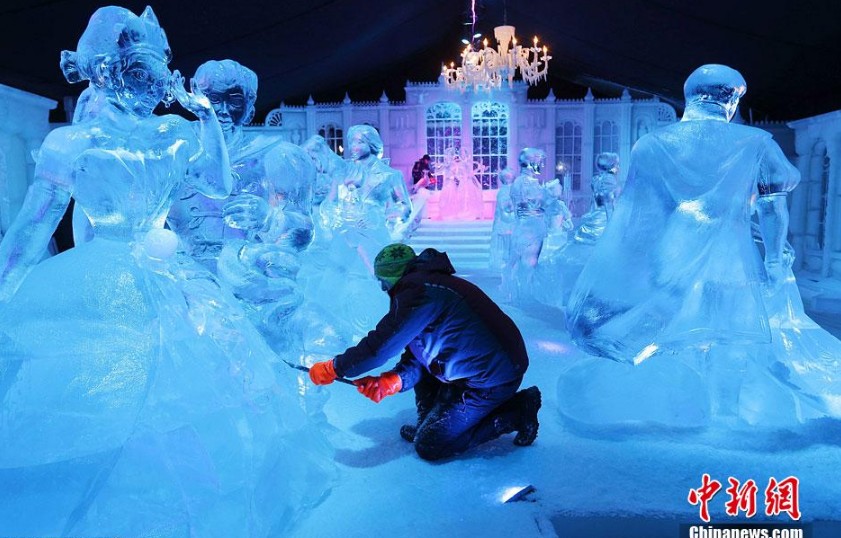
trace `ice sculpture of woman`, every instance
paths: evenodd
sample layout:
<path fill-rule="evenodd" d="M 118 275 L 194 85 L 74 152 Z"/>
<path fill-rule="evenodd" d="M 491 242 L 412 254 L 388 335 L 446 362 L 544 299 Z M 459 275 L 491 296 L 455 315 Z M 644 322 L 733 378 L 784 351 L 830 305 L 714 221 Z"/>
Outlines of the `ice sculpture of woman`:
<path fill-rule="evenodd" d="M 348 155 L 354 166 L 347 167 L 345 176 L 334 188 L 328 197 L 326 209 L 332 213 L 332 228 L 354 228 L 369 240 L 364 242 L 366 252 L 370 260 L 388 241 L 401 239 L 405 232 L 411 212 L 411 203 L 406 185 L 400 172 L 390 167 L 382 158 L 383 142 L 378 133 L 371 125 L 353 125 L 347 131 Z"/>
<path fill-rule="evenodd" d="M 458 154 L 454 148 L 450 147 L 445 150 L 442 164 L 436 164 L 435 171 L 443 173 L 443 183 L 439 200 L 439 212 L 440 218 L 446 220 L 451 219 L 468 220 L 481 219 L 483 210 L 482 186 L 476 176 L 477 169 L 464 148 Z"/>
<path fill-rule="evenodd" d="M 196 72 L 192 83 L 208 98 L 221 126 L 232 165 L 233 188 L 230 196 L 220 199 L 205 195 L 194 185 L 186 184 L 179 191 L 168 218 L 169 225 L 185 242 L 188 254 L 216 273 L 242 303 L 252 320 L 276 350 L 286 350 L 295 345 L 296 335 L 290 333 L 287 323 L 303 299 L 296 282 L 298 267 L 297 253 L 309 246 L 313 233 L 311 210 L 312 190 L 316 172 L 312 161 L 304 150 L 277 137 L 260 136 L 247 138 L 242 129 L 253 117 L 258 85 L 257 75 L 250 69 L 232 60 L 204 62 Z"/>
<path fill-rule="evenodd" d="M 313 207 L 318 208 L 329 194 L 331 190 L 332 185 L 336 183 L 344 167 L 342 159 L 334 153 L 323 137 L 319 135 L 314 135 L 300 145 L 306 151 L 316 167 L 317 174 L 316 181 L 313 191 Z"/>
<path fill-rule="evenodd" d="M 519 154 L 520 173 L 512 184 L 510 194 L 515 216 L 511 242 L 511 254 L 508 265 L 503 272 L 503 289 L 512 300 L 527 299 L 533 297 L 533 277 L 543 245 L 553 218 L 561 212 L 560 192 L 555 185 L 548 184 L 541 179 L 540 175 L 546 163 L 546 155 L 544 151 L 533 148 L 524 148 Z"/>
<path fill-rule="evenodd" d="M 500 184 L 497 194 L 494 217 L 492 228 L 490 260 L 490 268 L 499 272 L 508 264 L 511 254 L 511 236 L 513 232 L 515 220 L 515 209 L 510 196 L 511 185 L 517 175 L 512 168 L 504 168 L 498 175 Z"/>
<path fill-rule="evenodd" d="M 575 241 L 590 244 L 595 243 L 602 234 L 613 213 L 615 201 L 618 195 L 619 187 L 617 176 L 619 169 L 619 156 L 614 153 L 605 152 L 598 155 L 596 161 L 596 166 L 599 172 L 593 178 L 591 183 L 592 195 L 592 201 L 589 211 L 582 217 L 580 225 L 575 234 Z"/>
<path fill-rule="evenodd" d="M 329 185 L 329 191 L 319 207 L 315 243 L 304 253 L 300 277 L 304 284 L 305 306 L 311 318 L 319 324 L 329 337 L 324 339 L 326 352 L 330 348 L 337 354 L 344 349 L 338 342 L 349 344 L 354 333 L 362 337 L 381 315 L 382 309 L 387 309 L 387 298 L 379 292 L 379 285 L 373 275 L 373 258 L 380 249 L 391 241 L 389 231 L 400 233 L 406 229 L 410 207 L 407 190 L 399 172 L 391 168 L 377 157 L 382 151 L 382 142 L 374 129 L 367 125 L 357 125 L 348 130 L 350 160 L 342 160 L 319 135 L 312 137 L 303 144 L 321 178 L 317 181 Z"/>
<path fill-rule="evenodd" d="M 186 179 L 207 196 L 225 198 L 231 190 L 230 167 L 219 123 L 206 97 L 185 92 L 177 75 L 172 88 L 177 99 L 200 119 L 197 132 L 183 117 L 152 115 L 170 83 L 168 42 L 150 7 L 140 17 L 113 5 L 95 11 L 74 52 L 66 55 L 64 73 L 71 81 L 90 80 L 102 97 L 101 108 L 73 125 L 50 132 L 38 155 L 34 180 L 20 214 L 0 245 L 0 391 L 4 419 L 0 428 L 0 534 L 35 536 L 278 536 L 325 493 L 330 464 L 293 395 L 293 378 L 277 379 L 272 356 L 233 299 L 227 300 L 201 266 L 174 264 L 175 235 L 162 227 L 176 188 Z M 73 195 L 95 231 L 92 240 L 33 267 Z"/>
<path fill-rule="evenodd" d="M 841 416 L 841 344 L 789 305 L 784 292 L 800 301 L 785 263 L 784 248 L 787 225 L 786 194 L 799 182 L 799 175 L 767 132 L 753 127 L 729 123 L 747 86 L 737 71 L 721 65 L 705 65 L 693 72 L 685 83 L 686 109 L 682 121 L 644 136 L 634 145 L 626 186 L 611 223 L 599 239 L 572 292 L 568 309 L 568 326 L 577 345 L 600 358 L 587 359 L 567 370 L 559 384 L 560 404 L 563 414 L 581 422 L 651 421 L 679 427 L 706 425 L 712 416 L 718 420 L 779 425 L 824 415 Z M 763 263 L 752 240 L 750 219 L 755 199 L 765 251 Z"/>

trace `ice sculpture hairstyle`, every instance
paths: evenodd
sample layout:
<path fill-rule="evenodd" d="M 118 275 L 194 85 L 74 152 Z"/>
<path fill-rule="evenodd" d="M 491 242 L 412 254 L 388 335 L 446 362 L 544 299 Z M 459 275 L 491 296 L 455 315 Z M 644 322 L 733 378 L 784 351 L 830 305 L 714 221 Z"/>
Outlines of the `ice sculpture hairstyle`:
<path fill-rule="evenodd" d="M 383 156 L 384 144 L 379 134 L 375 128 L 366 124 L 350 126 L 347 133 L 348 140 L 352 139 L 357 133 L 361 135 L 362 139 L 368 144 L 371 150 L 371 153 L 380 158 Z"/>
<path fill-rule="evenodd" d="M 716 64 L 707 64 L 698 68 L 690 74 L 684 85 L 685 104 L 687 108 L 699 104 L 708 103 L 721 106 L 726 111 L 728 122 L 734 115 L 740 99 L 746 92 L 746 81 L 739 72 L 727 66 Z"/>
<path fill-rule="evenodd" d="M 514 181 L 517 175 L 516 171 L 509 167 L 507 167 L 502 170 L 498 173 L 499 181 L 504 185 L 511 185 Z"/>
<path fill-rule="evenodd" d="M 547 157 L 545 152 L 542 150 L 534 148 L 523 148 L 519 155 L 519 163 L 521 168 L 527 168 L 538 174 L 540 173 L 545 166 Z"/>
<path fill-rule="evenodd" d="M 254 105 L 256 101 L 258 84 L 258 78 L 254 71 L 233 60 L 225 59 L 220 61 L 212 60 L 201 64 L 194 75 L 194 79 L 198 87 L 206 94 L 214 87 L 241 88 L 247 100 L 247 110 L 243 121 L 244 125 L 250 123 L 255 113 Z"/>
<path fill-rule="evenodd" d="M 596 166 L 600 171 L 611 172 L 615 172 L 619 164 L 619 155 L 611 152 L 604 152 L 599 154 L 596 159 Z"/>
<path fill-rule="evenodd" d="M 171 60 L 172 54 L 164 31 L 160 26 L 152 8 L 148 6 L 139 17 L 125 8 L 114 6 L 108 6 L 99 9 L 93 14 L 77 45 L 77 51 L 62 51 L 60 65 L 66 79 L 72 83 L 88 80 L 98 87 L 104 86 L 107 70 L 116 67 L 121 67 L 121 62 L 130 52 L 141 51 L 151 53 L 160 57 L 167 63 Z"/>

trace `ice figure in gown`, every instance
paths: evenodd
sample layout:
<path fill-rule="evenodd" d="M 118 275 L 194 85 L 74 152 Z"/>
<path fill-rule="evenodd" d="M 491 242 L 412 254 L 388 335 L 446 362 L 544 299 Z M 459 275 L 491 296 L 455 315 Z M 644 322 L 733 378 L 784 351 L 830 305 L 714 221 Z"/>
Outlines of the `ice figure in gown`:
<path fill-rule="evenodd" d="M 319 208 L 330 192 L 332 184 L 332 171 L 317 168 L 316 182 L 313 188 L 313 208 Z M 322 161 L 313 158 L 312 152 L 324 149 L 331 151 L 325 139 L 319 135 L 313 135 L 300 146 L 305 149 L 316 166 Z"/>
<path fill-rule="evenodd" d="M 103 99 L 102 107 L 78 123 L 51 131 L 40 149 L 33 182 L 19 215 L 0 245 L 0 396 L 3 412 L 0 440 L 0 534 L 35 536 L 275 536 L 283 534 L 326 493 L 332 468 L 330 454 L 296 402 L 293 378 L 274 373 L 274 356 L 234 301 L 222 293 L 201 265 L 175 264 L 176 237 L 162 227 L 176 188 L 186 179 L 207 195 L 225 198 L 231 189 L 230 168 L 219 123 L 205 96 L 185 92 L 179 75 L 170 87 L 182 104 L 200 119 L 198 134 L 184 118 L 151 114 L 168 88 L 170 53 L 166 38 L 150 8 L 140 17 L 118 6 L 95 11 L 76 48 L 65 60 L 65 73 L 71 81 L 90 80 Z M 91 240 L 35 266 L 36 261 L 72 197 L 95 229 Z"/>
<path fill-rule="evenodd" d="M 706 65 L 692 73 L 684 86 L 687 106 L 682 121 L 641 137 L 632 152 L 627 183 L 611 222 L 596 245 L 571 294 L 568 309 L 568 326 L 576 344 L 596 356 L 575 364 L 563 374 L 558 387 L 562 414 L 579 422 L 600 423 L 647 421 L 678 427 L 709 425 L 711 419 L 727 424 L 740 423 L 780 426 L 819 416 L 841 416 L 841 344 L 805 317 L 784 254 L 787 221 L 786 194 L 799 182 L 799 175 L 766 131 L 729 122 L 747 86 L 739 73 L 722 65 Z M 764 261 L 752 239 L 750 217 L 756 208 L 764 249 Z"/>
<path fill-rule="evenodd" d="M 303 298 L 296 279 L 299 267 L 298 254 L 310 244 L 313 234 L 311 211 L 312 190 L 316 174 L 315 167 L 306 152 L 296 145 L 268 136 L 247 137 L 242 129 L 253 117 L 258 85 L 257 75 L 250 69 L 232 60 L 204 62 L 195 73 L 194 84 L 209 99 L 221 126 L 231 161 L 233 184 L 231 195 L 221 199 L 208 196 L 191 184 L 183 184 L 169 213 L 168 223 L 184 242 L 188 254 L 217 274 L 241 302 L 255 325 L 277 352 L 290 352 L 301 348 L 300 333 L 289 325 Z"/>
<path fill-rule="evenodd" d="M 445 150 L 443 162 L 436 164 L 435 171 L 443 173 L 443 182 L 439 200 L 439 210 L 440 218 L 446 220 L 451 219 L 468 220 L 481 219 L 483 210 L 482 186 L 476 176 L 478 171 L 475 164 L 471 159 L 464 148 L 458 154 L 452 146 Z"/>
<path fill-rule="evenodd" d="M 503 293 L 513 301 L 534 299 L 534 275 L 543 245 L 556 216 L 563 214 L 566 207 L 561 200 L 561 190 L 557 181 L 546 182 L 540 176 L 546 162 L 546 155 L 544 151 L 533 148 L 524 148 L 519 155 L 520 172 L 511 187 L 510 195 L 515 217 L 511 241 L 511 254 L 502 275 Z"/>
<path fill-rule="evenodd" d="M 313 190 L 313 208 L 312 213 L 315 230 L 314 242 L 323 246 L 333 238 L 333 227 L 340 228 L 342 223 L 336 217 L 338 210 L 334 202 L 327 201 L 333 192 L 338 193 L 338 186 L 349 173 L 351 162 L 344 160 L 334 152 L 323 137 L 319 135 L 313 135 L 301 145 L 315 166 L 316 170 L 316 178 Z"/>
<path fill-rule="evenodd" d="M 490 260 L 490 268 L 495 271 L 501 271 L 506 265 L 511 255 L 511 237 L 514 228 L 515 214 L 515 209 L 511 201 L 510 193 L 512 184 L 516 176 L 515 170 L 506 167 L 498 174 L 500 186 L 497 193 L 491 239 Z"/>
<path fill-rule="evenodd" d="M 379 285 L 373 275 L 373 259 L 377 252 L 392 241 L 390 236 L 405 233 L 411 208 L 407 189 L 399 171 L 391 168 L 379 158 L 383 150 L 383 143 L 375 129 L 367 125 L 354 125 L 347 131 L 349 160 L 343 160 L 331 150 L 323 140 L 312 138 L 305 142 L 304 147 L 316 164 L 316 169 L 332 179 L 330 191 L 319 207 L 320 229 L 313 246 L 304 254 L 301 275 L 308 309 L 330 313 L 323 317 L 341 338 L 362 337 L 387 307 L 387 300 L 379 290 Z"/>
<path fill-rule="evenodd" d="M 589 211 L 582 217 L 581 222 L 575 234 L 575 240 L 580 243 L 594 244 L 602 234 L 614 211 L 614 205 L 619 193 L 619 184 L 617 177 L 619 170 L 619 156 L 614 153 L 605 152 L 598 155 L 596 161 L 598 172 L 593 178 L 591 183 L 592 195 L 592 201 Z"/>
<path fill-rule="evenodd" d="M 384 144 L 377 130 L 368 124 L 352 125 L 347 131 L 348 155 L 352 164 L 346 167 L 344 177 L 337 182 L 322 205 L 329 214 L 332 228 L 353 227 L 360 236 L 358 242 L 366 251 L 371 261 L 385 241 L 403 239 L 412 209 L 408 190 L 400 172 L 389 166 L 387 161 L 382 158 Z"/>
<path fill-rule="evenodd" d="M 565 243 L 550 253 L 547 248 L 541 257 L 538 269 L 538 285 L 542 292 L 539 297 L 541 301 L 551 306 L 562 307 L 566 304 L 572 286 L 576 281 L 593 250 L 595 244 L 604 232 L 613 213 L 614 207 L 620 191 L 617 175 L 619 171 L 619 157 L 616 153 L 607 152 L 598 154 L 596 161 L 598 172 L 591 182 L 592 195 L 589 211 L 583 215 L 571 241 Z"/>

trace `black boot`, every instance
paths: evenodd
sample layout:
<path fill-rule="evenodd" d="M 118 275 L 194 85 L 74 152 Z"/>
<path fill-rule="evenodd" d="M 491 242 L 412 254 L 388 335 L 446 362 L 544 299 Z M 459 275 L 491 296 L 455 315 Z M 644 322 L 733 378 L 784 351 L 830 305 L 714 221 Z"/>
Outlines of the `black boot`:
<path fill-rule="evenodd" d="M 417 426 L 409 425 L 411 424 L 407 424 L 400 427 L 400 436 L 406 441 L 413 444 L 415 436 L 417 432 Z"/>
<path fill-rule="evenodd" d="M 519 402 L 520 416 L 516 428 L 517 434 L 512 442 L 518 446 L 527 446 L 532 444 L 537 437 L 539 425 L 537 415 L 542 403 L 540 390 L 535 386 L 520 391 L 517 395 Z"/>
<path fill-rule="evenodd" d="M 417 412 L 418 416 L 416 425 L 406 424 L 400 427 L 400 436 L 407 442 L 413 443 L 418 429 L 429 413 L 431 409 L 432 405 L 426 405 L 426 402 L 417 404 Z"/>
<path fill-rule="evenodd" d="M 417 420 L 416 425 L 406 424 L 400 427 L 400 436 L 409 443 L 413 443 L 418 429 L 429 413 L 434 405 L 443 384 L 428 373 L 424 373 L 421 379 L 414 387 L 417 416 Z"/>

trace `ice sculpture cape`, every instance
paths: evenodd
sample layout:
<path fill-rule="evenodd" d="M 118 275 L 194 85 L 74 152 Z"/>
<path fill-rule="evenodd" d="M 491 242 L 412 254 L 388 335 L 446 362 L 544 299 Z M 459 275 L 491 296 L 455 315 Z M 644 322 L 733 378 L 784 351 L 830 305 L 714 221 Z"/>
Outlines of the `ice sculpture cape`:
<path fill-rule="evenodd" d="M 575 341 L 588 352 L 620 361 L 639 361 L 657 352 L 718 343 L 770 342 L 770 333 L 761 295 L 761 264 L 750 232 L 751 196 L 756 190 L 759 166 L 767 144 L 774 144 L 769 134 L 757 128 L 711 120 L 680 122 L 642 137 L 634 147 L 625 192 L 617 204 L 615 217 L 596 246 L 571 293 L 568 309 L 568 326 Z"/>

